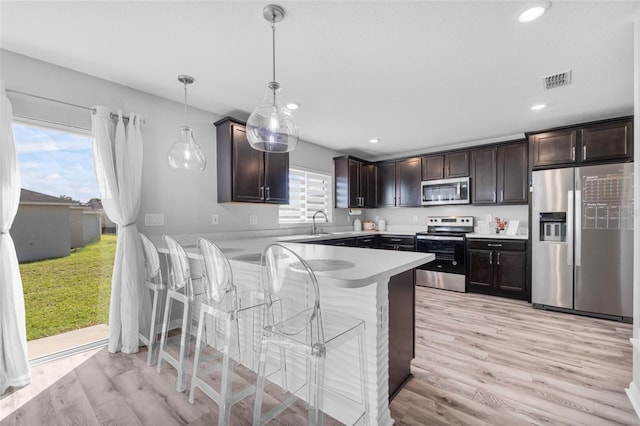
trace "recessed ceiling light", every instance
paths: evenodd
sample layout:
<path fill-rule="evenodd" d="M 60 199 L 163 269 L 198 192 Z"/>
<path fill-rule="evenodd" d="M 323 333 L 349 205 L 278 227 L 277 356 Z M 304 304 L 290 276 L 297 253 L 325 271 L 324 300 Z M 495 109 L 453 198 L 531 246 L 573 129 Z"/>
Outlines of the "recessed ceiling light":
<path fill-rule="evenodd" d="M 532 105 L 530 109 L 534 111 L 538 111 L 543 109 L 546 108 L 547 104 L 543 103 L 539 103 L 539 104 Z"/>
<path fill-rule="evenodd" d="M 289 103 L 285 105 L 287 106 L 286 107 L 291 110 L 295 110 L 299 108 L 300 106 L 300 104 L 298 103 Z"/>
<path fill-rule="evenodd" d="M 518 11 L 517 16 L 517 20 L 521 23 L 525 23 L 533 21 L 541 17 L 551 6 L 551 1 L 541 1 L 540 2 L 530 3 L 525 6 Z"/>
<path fill-rule="evenodd" d="M 368 141 L 373 144 L 380 142 L 380 139 L 378 138 L 373 138 Z"/>

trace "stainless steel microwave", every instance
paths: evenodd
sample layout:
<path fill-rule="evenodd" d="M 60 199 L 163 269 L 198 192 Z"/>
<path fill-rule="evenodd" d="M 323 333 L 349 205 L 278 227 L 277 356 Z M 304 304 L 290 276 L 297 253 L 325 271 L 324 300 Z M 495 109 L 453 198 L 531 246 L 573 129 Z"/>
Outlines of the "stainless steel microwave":
<path fill-rule="evenodd" d="M 422 199 L 421 203 L 426 206 L 431 205 L 466 204 L 470 203 L 470 198 L 469 177 L 464 177 L 460 178 L 452 178 L 436 180 L 421 181 L 421 195 Z"/>

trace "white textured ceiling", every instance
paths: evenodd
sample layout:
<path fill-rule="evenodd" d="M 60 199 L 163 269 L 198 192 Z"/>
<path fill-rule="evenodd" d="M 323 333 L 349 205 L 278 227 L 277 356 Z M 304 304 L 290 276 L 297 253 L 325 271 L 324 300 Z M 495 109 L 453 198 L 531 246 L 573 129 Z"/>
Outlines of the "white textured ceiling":
<path fill-rule="evenodd" d="M 629 114 L 633 111 L 633 18 L 640 5 L 639 1 L 554 1 L 550 11 L 537 21 L 520 25 L 513 17 L 525 2 L 515 1 L 281 1 L 287 16 L 277 27 L 277 77 L 286 98 L 303 104 L 295 114 L 302 140 L 370 158 L 458 146 L 543 128 Z M 161 96 L 182 102 L 182 91 L 177 74 L 192 74 L 197 81 L 189 90 L 190 105 L 224 115 L 235 110 L 249 114 L 262 99 L 265 84 L 271 79 L 271 41 L 269 25 L 261 15 L 265 2 L 241 1 L 109 1 L 42 2 L 0 1 L 0 47 Z M 574 72 L 571 86 L 543 92 L 540 77 L 570 69 Z M 550 104 L 544 111 L 532 112 L 528 107 L 540 101 Z M 374 137 L 382 139 L 376 146 L 367 141 Z"/>

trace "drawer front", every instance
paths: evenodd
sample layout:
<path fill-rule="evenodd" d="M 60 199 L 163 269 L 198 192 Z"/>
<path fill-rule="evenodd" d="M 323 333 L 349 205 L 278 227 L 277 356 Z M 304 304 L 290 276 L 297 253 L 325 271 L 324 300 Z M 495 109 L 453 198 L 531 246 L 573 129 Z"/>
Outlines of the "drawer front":
<path fill-rule="evenodd" d="M 509 240 L 499 239 L 495 240 L 481 239 L 467 239 L 467 248 L 470 249 L 493 250 L 520 251 L 526 251 L 527 241 L 523 240 Z"/>
<path fill-rule="evenodd" d="M 415 247 L 412 245 L 408 245 L 388 244 L 380 244 L 378 247 L 381 249 L 387 250 L 406 251 L 415 251 Z"/>
<path fill-rule="evenodd" d="M 387 235 L 385 236 L 380 236 L 379 238 L 380 244 L 389 245 L 395 245 L 410 246 L 415 247 L 415 238 L 412 236 L 391 236 Z"/>
<path fill-rule="evenodd" d="M 357 247 L 368 248 L 376 248 L 377 246 L 377 236 L 361 236 L 356 238 L 356 245 Z"/>

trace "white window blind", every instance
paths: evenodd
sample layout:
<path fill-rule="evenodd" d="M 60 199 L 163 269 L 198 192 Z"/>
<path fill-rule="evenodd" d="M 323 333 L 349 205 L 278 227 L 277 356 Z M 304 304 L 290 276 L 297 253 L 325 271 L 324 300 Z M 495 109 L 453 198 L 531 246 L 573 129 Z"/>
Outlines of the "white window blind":
<path fill-rule="evenodd" d="M 290 205 L 281 205 L 279 209 L 279 223 L 308 223 L 312 222 L 312 217 L 315 212 L 319 210 L 324 211 L 330 221 L 332 221 L 332 189 L 331 176 L 324 174 L 296 169 L 291 168 L 289 175 L 289 193 Z"/>

